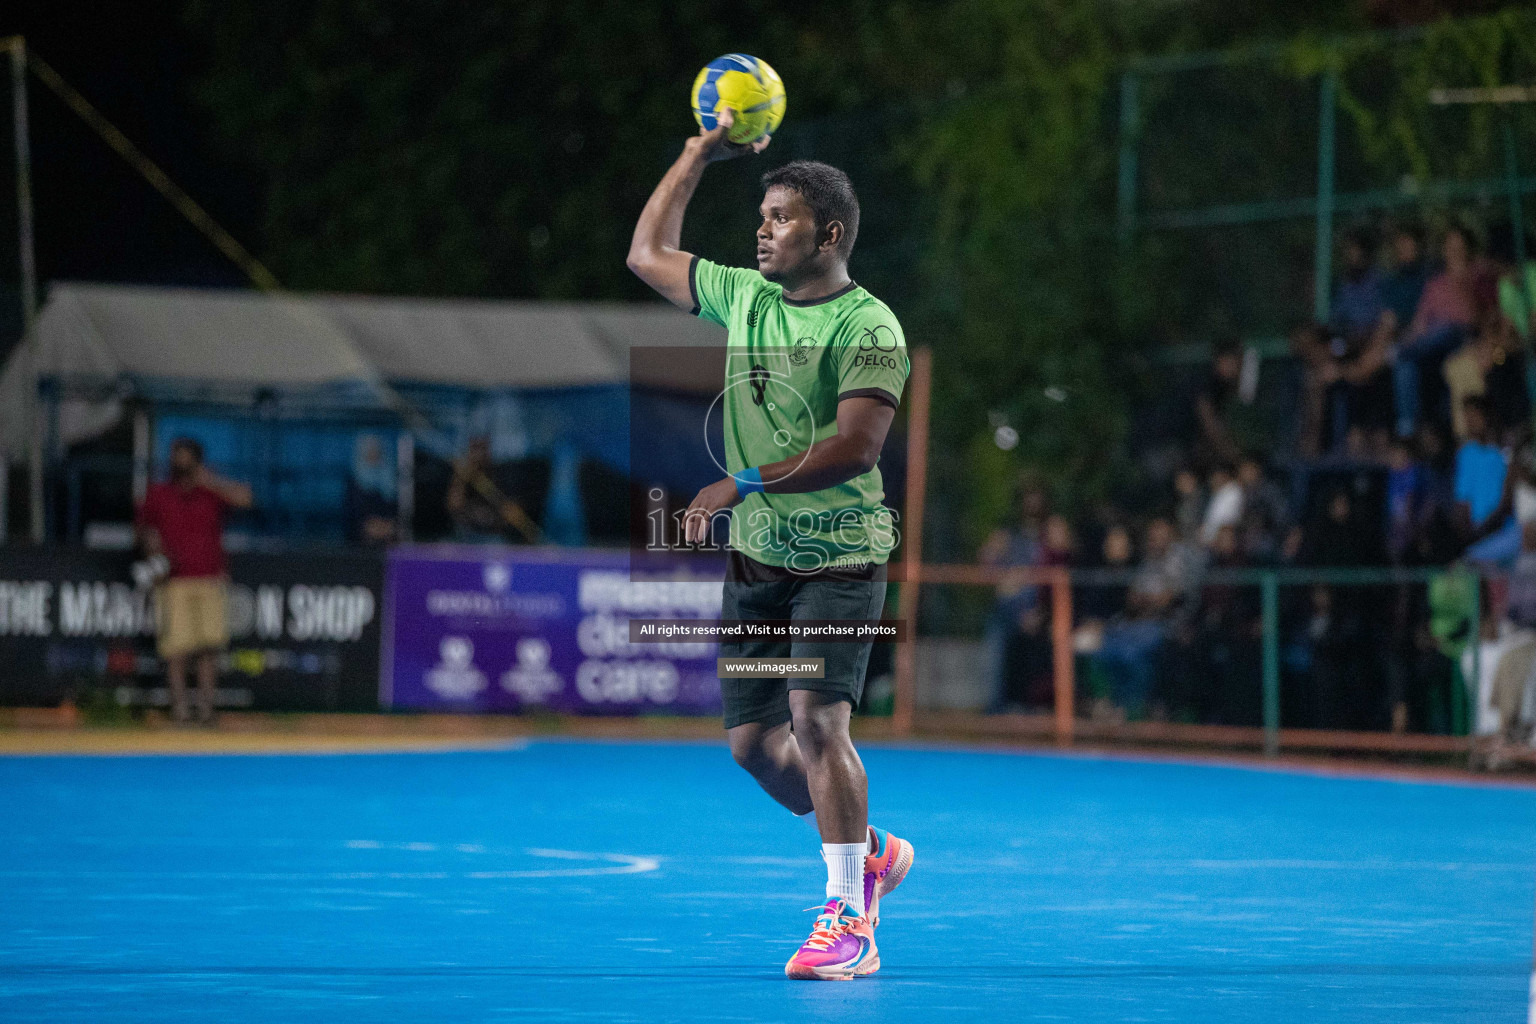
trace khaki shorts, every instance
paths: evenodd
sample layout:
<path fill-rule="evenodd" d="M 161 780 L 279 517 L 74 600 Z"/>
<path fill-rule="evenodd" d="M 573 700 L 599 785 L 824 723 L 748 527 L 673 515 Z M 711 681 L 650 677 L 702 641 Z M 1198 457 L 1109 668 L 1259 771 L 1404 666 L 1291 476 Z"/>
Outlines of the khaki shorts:
<path fill-rule="evenodd" d="M 169 578 L 158 588 L 158 628 L 157 647 L 161 657 L 176 657 L 206 650 L 221 650 L 228 645 L 225 605 L 225 580 L 221 577 Z"/>

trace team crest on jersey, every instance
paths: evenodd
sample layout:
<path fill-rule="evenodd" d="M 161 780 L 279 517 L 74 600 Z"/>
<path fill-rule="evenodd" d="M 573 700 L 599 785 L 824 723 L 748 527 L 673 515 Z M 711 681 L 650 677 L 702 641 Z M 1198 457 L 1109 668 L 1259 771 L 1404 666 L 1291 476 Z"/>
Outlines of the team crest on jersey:
<path fill-rule="evenodd" d="M 816 343 L 815 338 L 800 338 L 794 344 L 788 355 L 788 359 L 791 364 L 797 366 L 805 366 L 809 359 L 811 350 Z"/>

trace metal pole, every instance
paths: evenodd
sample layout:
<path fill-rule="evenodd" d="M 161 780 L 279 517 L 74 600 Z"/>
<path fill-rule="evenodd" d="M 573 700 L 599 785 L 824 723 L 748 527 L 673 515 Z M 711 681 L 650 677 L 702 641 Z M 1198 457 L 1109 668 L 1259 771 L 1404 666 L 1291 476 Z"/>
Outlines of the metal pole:
<path fill-rule="evenodd" d="M 38 343 L 33 330 L 37 313 L 37 289 L 30 146 L 26 81 L 27 58 L 24 39 L 19 36 L 10 40 L 18 231 L 24 342 L 34 346 L 33 369 L 41 366 L 35 347 Z M 39 431 L 34 431 L 30 453 L 29 492 L 30 533 L 34 544 L 44 540 L 43 481 L 43 441 Z"/>
<path fill-rule="evenodd" d="M 151 435 L 148 411 L 142 406 L 135 409 L 132 419 L 132 494 L 135 507 L 143 502 L 147 494 L 151 470 Z"/>
<path fill-rule="evenodd" d="M 414 459 L 414 439 L 409 430 L 400 432 L 397 443 L 397 510 L 399 521 L 396 538 L 400 542 L 412 541 L 415 502 Z"/>
<path fill-rule="evenodd" d="M 1129 246 L 1135 230 L 1139 142 L 1139 79 L 1135 72 L 1127 71 L 1121 77 L 1119 137 L 1120 141 L 1117 205 L 1117 221 L 1119 240 L 1122 247 Z"/>
<path fill-rule="evenodd" d="M 1279 753 L 1280 707 L 1280 691 L 1278 581 L 1276 573 L 1270 570 L 1264 574 L 1261 584 L 1262 612 L 1262 691 L 1264 742 L 1264 754 L 1272 758 Z"/>
<path fill-rule="evenodd" d="M 1316 221 L 1315 229 L 1314 317 L 1320 324 L 1328 319 L 1331 303 L 1331 266 L 1333 246 L 1333 221 L 1335 181 L 1335 123 L 1337 83 L 1337 70 L 1331 66 L 1323 75 L 1320 82 Z"/>
<path fill-rule="evenodd" d="M 30 331 L 36 316 L 37 286 L 34 237 L 33 204 L 30 169 L 31 165 L 26 78 L 27 59 L 24 38 L 17 36 L 10 41 L 15 156 L 17 183 L 18 233 L 23 321 L 24 329 Z"/>

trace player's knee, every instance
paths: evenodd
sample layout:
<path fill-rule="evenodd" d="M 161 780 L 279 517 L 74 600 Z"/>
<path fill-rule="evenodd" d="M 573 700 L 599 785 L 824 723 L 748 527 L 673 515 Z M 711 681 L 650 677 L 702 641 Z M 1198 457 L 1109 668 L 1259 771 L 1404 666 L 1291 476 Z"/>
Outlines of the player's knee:
<path fill-rule="evenodd" d="M 810 759 L 819 760 L 829 753 L 851 743 L 848 735 L 847 714 L 838 705 L 822 705 L 803 709 L 796 714 L 794 721 L 795 737 L 803 753 Z"/>
<path fill-rule="evenodd" d="M 729 742 L 732 755 L 736 763 L 747 772 L 755 774 L 771 761 L 770 755 L 765 743 L 767 731 L 749 727 L 730 730 Z"/>

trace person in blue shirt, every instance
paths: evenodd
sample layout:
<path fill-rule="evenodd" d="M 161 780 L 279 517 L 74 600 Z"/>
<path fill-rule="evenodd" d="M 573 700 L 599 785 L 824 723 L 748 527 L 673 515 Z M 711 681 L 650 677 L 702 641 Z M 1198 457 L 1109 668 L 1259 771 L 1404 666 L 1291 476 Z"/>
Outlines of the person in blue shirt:
<path fill-rule="evenodd" d="M 1418 228 L 1410 224 L 1401 224 L 1392 233 L 1393 269 L 1381 282 L 1381 295 L 1386 308 L 1393 312 L 1398 326 L 1405 327 L 1412 322 L 1419 300 L 1429 276 L 1429 268 L 1423 254 L 1422 235 Z"/>
<path fill-rule="evenodd" d="M 1462 524 L 1470 536 L 1483 536 L 1466 549 L 1464 557 L 1471 561 L 1501 564 L 1512 563 L 1519 553 L 1520 535 L 1517 521 L 1506 513 L 1503 521 L 1495 525 L 1489 521 L 1500 509 L 1508 466 L 1504 452 L 1493 443 L 1494 432 L 1488 404 L 1483 396 L 1473 395 L 1463 401 L 1467 438 L 1457 450 L 1454 480 L 1454 495 L 1461 508 Z M 1493 526 L 1492 533 L 1484 528 Z"/>
<path fill-rule="evenodd" d="M 1374 264 L 1376 241 L 1374 233 L 1362 227 L 1351 231 L 1345 236 L 1342 251 L 1344 272 L 1337 283 L 1330 318 L 1330 327 L 1349 341 L 1355 341 L 1373 332 L 1387 308 L 1384 297 L 1382 276 Z"/>

